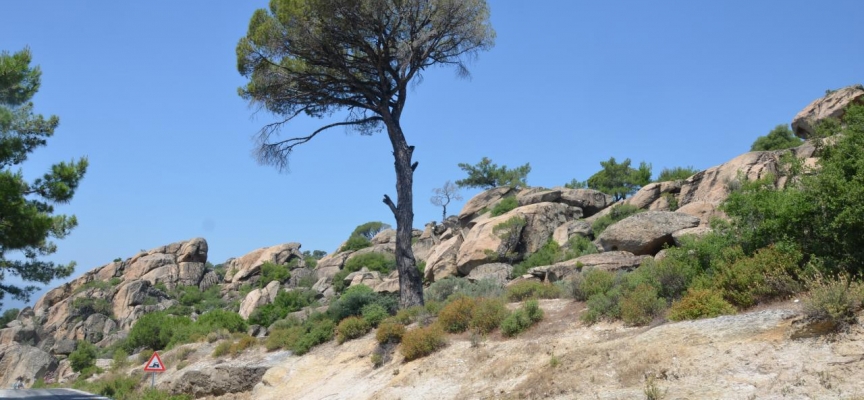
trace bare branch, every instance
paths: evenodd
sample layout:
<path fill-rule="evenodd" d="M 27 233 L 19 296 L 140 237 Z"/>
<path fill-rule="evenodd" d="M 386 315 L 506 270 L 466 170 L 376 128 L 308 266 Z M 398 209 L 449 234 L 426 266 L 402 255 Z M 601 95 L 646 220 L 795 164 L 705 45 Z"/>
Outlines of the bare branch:
<path fill-rule="evenodd" d="M 385 193 L 383 200 L 384 203 L 390 208 L 391 212 L 395 215 L 397 215 L 397 207 L 393 202 L 390 197 L 386 194 Z"/>

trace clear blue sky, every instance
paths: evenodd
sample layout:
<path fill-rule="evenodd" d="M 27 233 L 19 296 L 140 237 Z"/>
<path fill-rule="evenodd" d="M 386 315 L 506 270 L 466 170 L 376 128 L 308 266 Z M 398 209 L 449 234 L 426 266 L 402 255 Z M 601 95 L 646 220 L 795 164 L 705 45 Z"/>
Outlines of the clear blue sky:
<path fill-rule="evenodd" d="M 42 88 L 34 101 L 38 113 L 59 115 L 62 123 L 47 147 L 38 150 L 23 167 L 26 175 L 34 178 L 54 162 L 87 155 L 91 166 L 73 201 L 57 210 L 78 216 L 80 224 L 51 259 L 78 262 L 77 274 L 144 249 L 199 236 L 209 240 L 211 261 L 217 263 L 261 247 L 299 241 L 305 249 L 334 250 L 356 225 L 371 220 L 394 221 L 381 199 L 385 192 L 395 198 L 395 175 L 387 136 L 365 137 L 335 129 L 296 150 L 289 175 L 257 164 L 251 156 L 253 133 L 274 117 L 253 113 L 235 91 L 245 81 L 236 71 L 235 47 L 254 9 L 266 7 L 267 1 L 4 1 L 0 15 L 0 50 L 15 51 L 29 45 L 43 72 Z M 531 162 L 529 184 L 550 187 L 591 176 L 609 156 L 653 163 L 655 175 L 663 168 L 690 165 L 703 170 L 746 152 L 755 138 L 790 120 L 797 112 L 825 91 L 864 81 L 864 28 L 861 1 L 550 1 L 490 0 L 493 25 L 498 35 L 495 47 L 472 64 L 472 80 L 459 80 L 451 69 L 433 69 L 410 95 L 402 126 L 420 164 L 415 176 L 415 228 L 441 216 L 428 200 L 432 188 L 463 176 L 456 163 L 477 161 L 484 156 L 509 167 Z M 289 126 L 285 133 L 304 134 L 328 121 L 309 120 Z M 6 298 L 5 307 L 21 306 Z M 465 201 L 450 206 L 457 213 Z M 477 190 L 463 192 L 467 201 Z"/>

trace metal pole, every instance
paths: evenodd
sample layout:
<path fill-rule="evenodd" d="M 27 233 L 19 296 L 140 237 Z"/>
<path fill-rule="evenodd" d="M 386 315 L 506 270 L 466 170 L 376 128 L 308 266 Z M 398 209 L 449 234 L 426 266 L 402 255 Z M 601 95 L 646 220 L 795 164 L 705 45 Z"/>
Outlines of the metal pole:
<path fill-rule="evenodd" d="M 151 372 L 151 389 L 155 388 L 155 372 Z"/>

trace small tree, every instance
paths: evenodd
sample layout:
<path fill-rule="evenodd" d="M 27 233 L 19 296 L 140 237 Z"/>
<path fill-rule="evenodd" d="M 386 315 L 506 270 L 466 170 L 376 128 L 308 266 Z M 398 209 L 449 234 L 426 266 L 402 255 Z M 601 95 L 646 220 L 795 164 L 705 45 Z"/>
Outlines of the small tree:
<path fill-rule="evenodd" d="M 613 156 L 608 161 L 600 162 L 603 169 L 590 177 L 587 181 L 588 187 L 614 196 L 615 201 L 623 199 L 636 191 L 641 187 L 651 182 L 651 165 L 641 161 L 638 169 L 630 167 L 631 161 L 629 158 L 618 164 Z"/>
<path fill-rule="evenodd" d="M 97 347 L 87 341 L 78 341 L 76 348 L 68 357 L 70 364 L 70 366 L 74 372 L 80 372 L 87 368 L 95 366 L 95 362 L 97 355 Z"/>
<path fill-rule="evenodd" d="M 656 182 L 664 182 L 671 181 L 684 180 L 700 172 L 691 166 L 686 167 L 675 167 L 671 169 L 664 168 L 656 180 Z"/>
<path fill-rule="evenodd" d="M 447 219 L 447 207 L 451 201 L 455 200 L 457 201 L 461 201 L 462 197 L 458 190 L 458 187 L 448 180 L 442 187 L 433 189 L 434 194 L 430 199 L 430 201 L 433 205 L 442 207 L 442 222 Z"/>
<path fill-rule="evenodd" d="M 411 81 L 418 83 L 423 71 L 433 66 L 454 66 L 462 77 L 469 75 L 464 60 L 492 47 L 495 35 L 489 21 L 489 9 L 484 0 L 271 0 L 269 10 L 259 9 L 252 16 L 246 36 L 237 45 L 238 71 L 250 80 L 239 92 L 243 98 L 283 118 L 280 122 L 265 126 L 259 133 L 259 162 L 284 168 L 293 149 L 329 129 L 336 127 L 353 128 L 366 135 L 385 130 L 391 144 L 395 163 L 397 203 L 386 194 L 383 200 L 396 218 L 396 260 L 399 272 L 401 306 L 406 307 L 423 304 L 422 282 L 411 247 L 413 224 L 413 174 L 418 164 L 412 159 L 414 147 L 408 144 L 401 123 Z M 271 140 L 282 126 L 299 116 L 326 118 L 338 111 L 345 111 L 346 120 L 327 124 L 307 135 L 277 141 Z"/>
<path fill-rule="evenodd" d="M 40 67 L 30 67 L 31 53 L 26 49 L 15 53 L 0 52 L 0 198 L 0 279 L 0 306 L 6 293 L 18 300 L 28 301 L 36 286 L 20 287 L 10 284 L 6 274 L 17 276 L 23 281 L 47 283 L 54 279 L 68 277 L 73 271 L 75 262 L 64 265 L 37 259 L 55 253 L 57 247 L 50 239 L 63 239 L 77 224 L 76 216 L 54 215 L 54 204 L 64 204 L 71 200 L 88 166 L 86 158 L 68 163 L 63 162 L 53 165 L 49 171 L 31 183 L 25 181 L 20 166 L 35 149 L 46 145 L 46 139 L 52 136 L 59 123 L 58 117 L 54 116 L 47 118 L 33 113 L 33 105 L 30 101 L 39 89 L 41 76 Z M 9 253 L 21 256 L 16 259 L 8 259 Z"/>
<path fill-rule="evenodd" d="M 492 163 L 489 158 L 483 157 L 481 161 L 473 166 L 466 163 L 459 163 L 458 167 L 468 173 L 468 178 L 456 181 L 456 185 L 463 187 L 489 189 L 497 187 L 508 186 L 515 188 L 523 187 L 527 186 L 527 175 L 532 170 L 529 163 L 513 169 L 509 169 L 505 166 L 498 167 L 497 164 Z"/>
<path fill-rule="evenodd" d="M 758 137 L 751 146 L 751 151 L 767 151 L 780 150 L 797 147 L 803 143 L 803 140 L 795 136 L 790 128 L 786 125 L 777 125 L 777 126 L 766 135 Z"/>

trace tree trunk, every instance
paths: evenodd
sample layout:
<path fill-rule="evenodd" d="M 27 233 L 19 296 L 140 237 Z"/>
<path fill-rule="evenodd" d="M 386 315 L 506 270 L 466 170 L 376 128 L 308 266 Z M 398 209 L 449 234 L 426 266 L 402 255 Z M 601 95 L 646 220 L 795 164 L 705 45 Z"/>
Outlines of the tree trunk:
<path fill-rule="evenodd" d="M 447 216 L 446 209 L 446 204 L 441 207 L 443 207 L 442 216 L 442 225 L 446 220 L 446 214 Z"/>
<path fill-rule="evenodd" d="M 396 265 L 399 272 L 400 294 L 400 306 L 404 308 L 424 304 L 422 278 L 416 267 L 416 263 L 411 246 L 413 229 L 413 173 L 412 158 L 413 148 L 408 146 L 398 122 L 385 120 L 389 136 L 394 150 L 396 178 L 397 200 L 398 205 L 394 205 L 387 195 L 383 201 L 388 204 L 393 212 L 396 220 Z"/>

